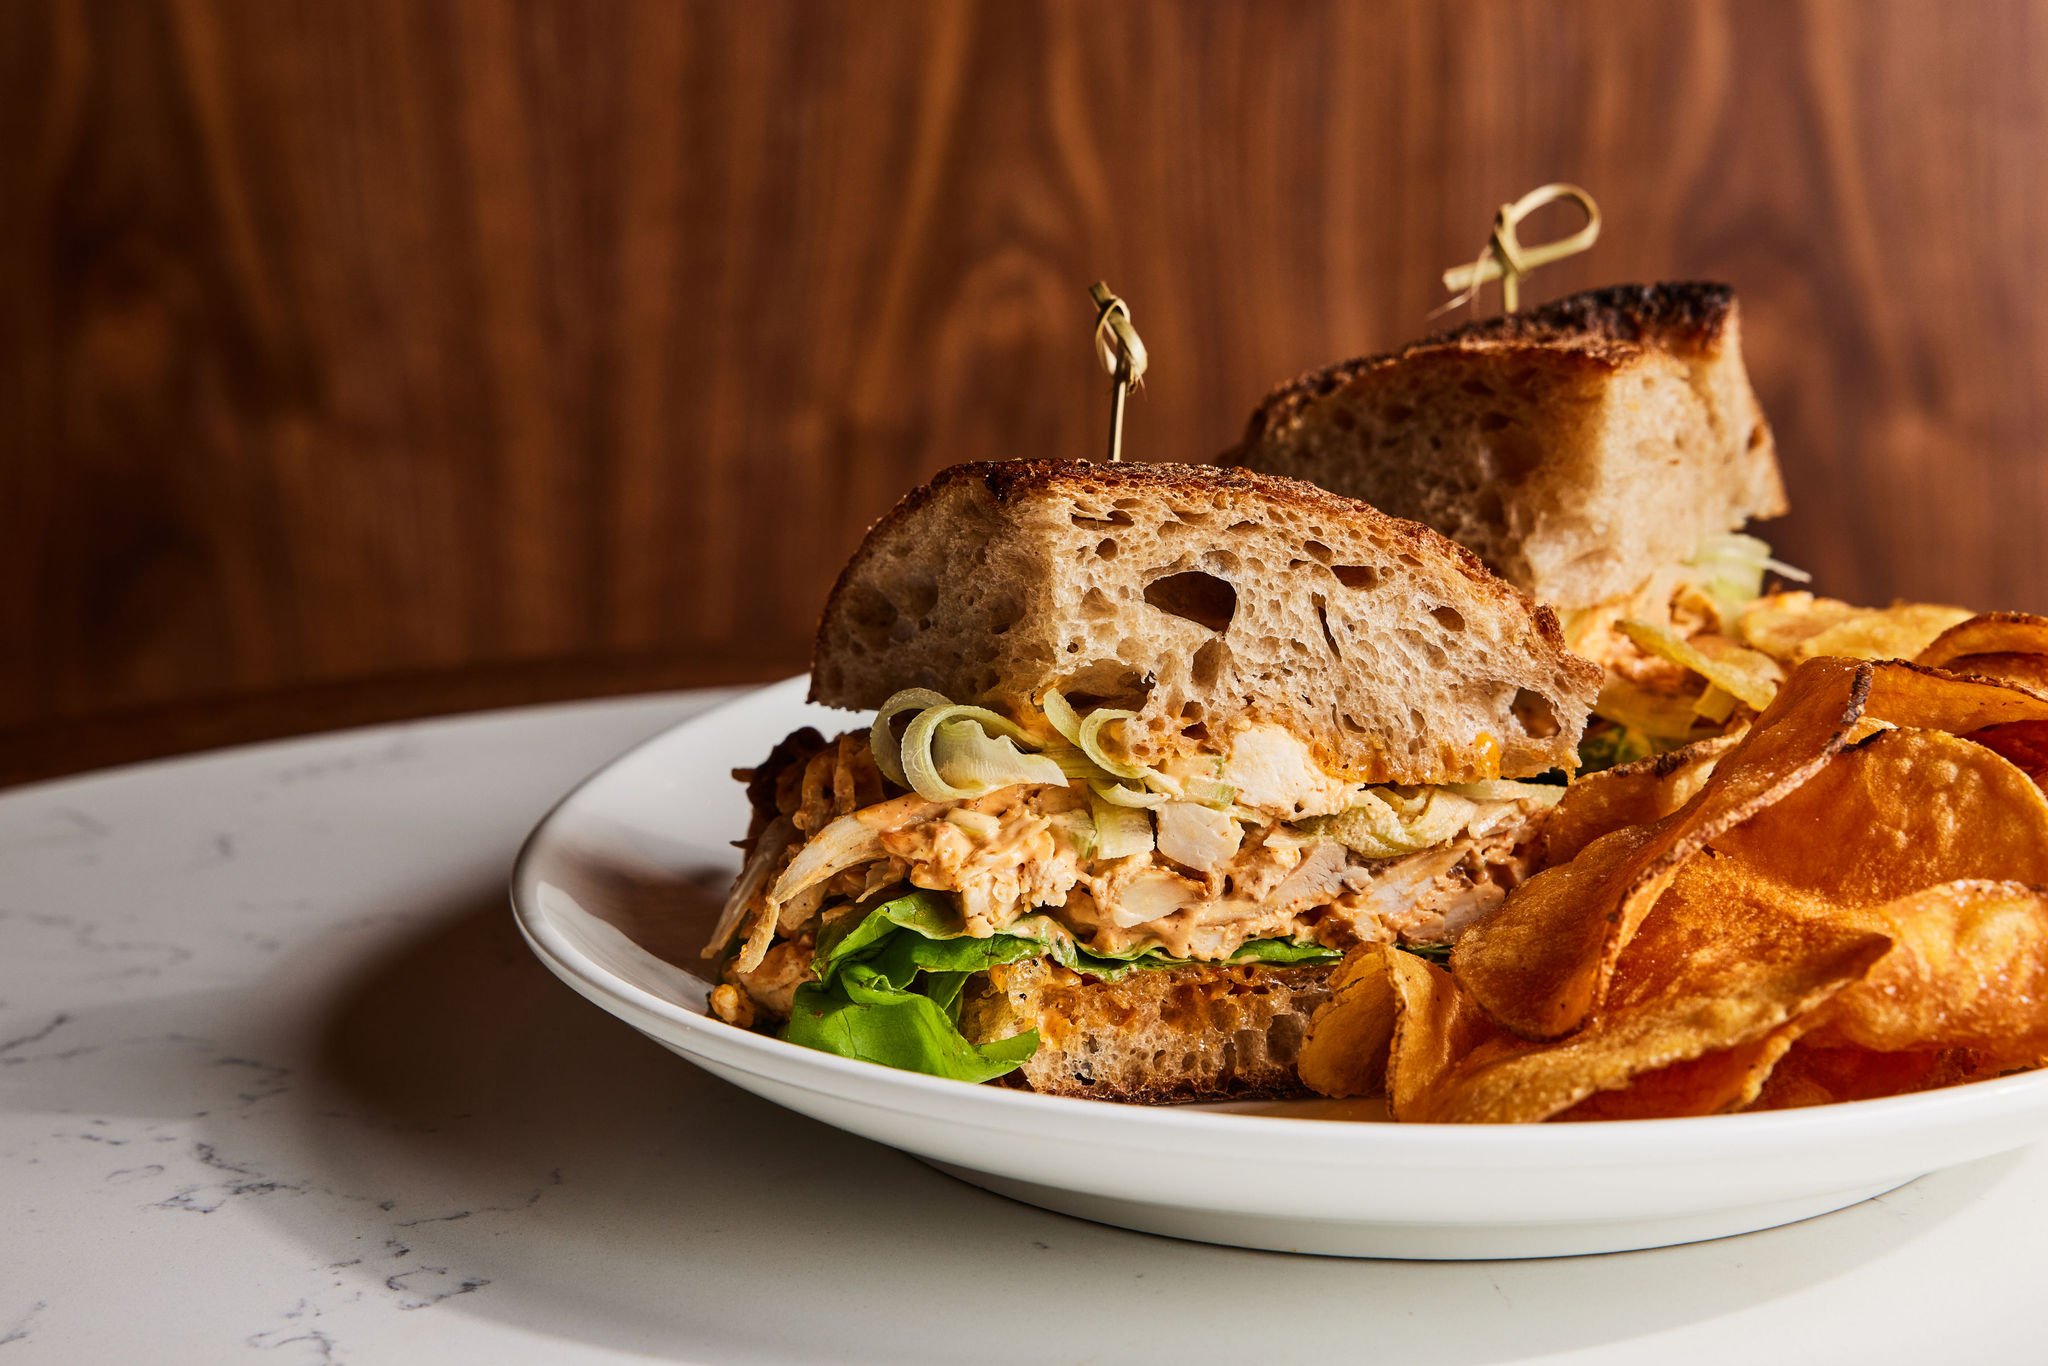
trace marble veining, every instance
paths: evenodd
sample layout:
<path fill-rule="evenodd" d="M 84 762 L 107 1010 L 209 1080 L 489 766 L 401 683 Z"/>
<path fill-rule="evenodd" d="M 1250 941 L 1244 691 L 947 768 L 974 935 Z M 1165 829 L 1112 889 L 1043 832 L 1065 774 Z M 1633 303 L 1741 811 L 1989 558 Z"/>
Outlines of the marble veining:
<path fill-rule="evenodd" d="M 464 1259 L 476 1246 L 523 1234 L 522 1223 L 571 1176 L 559 1160 L 520 1170 L 443 1171 L 430 1180 L 332 1158 L 362 1134 L 437 1135 L 478 1123 L 475 1114 L 411 1094 L 399 1106 L 366 1104 L 332 1076 L 338 1042 L 318 1015 L 350 978 L 443 909 L 404 871 L 451 830 L 397 775 L 431 788 L 446 778 L 427 728 L 406 727 L 33 788 L 0 797 L 0 1077 L 7 1079 L 0 1170 L 12 1171 L 9 1251 L 0 1252 L 0 1347 L 43 1347 L 59 1357 L 89 1359 L 111 1331 L 91 1263 L 126 1249 L 175 1273 L 185 1235 L 158 1233 L 154 1220 L 234 1221 L 217 1245 L 252 1244 L 242 1255 L 186 1260 L 195 1289 L 210 1275 L 251 1277 L 235 1308 L 148 1360 L 225 1360 L 235 1343 L 284 1360 L 349 1360 L 348 1320 L 377 1309 L 408 1318 L 491 1290 L 495 1277 Z M 545 806 L 546 791 L 532 789 L 515 815 L 478 813 L 490 836 L 458 871 L 474 905 L 494 900 L 523 823 Z M 598 747 L 616 746 L 702 704 L 675 699 L 630 707 Z M 38 1231 L 80 1254 L 60 1268 L 26 1252 Z M 464 1241 L 421 1236 L 457 1224 L 480 1231 Z M 588 754 L 550 773 L 550 787 L 573 780 Z"/>
<path fill-rule="evenodd" d="M 730 1089 L 633 1034 L 549 978 L 516 939 L 503 882 L 520 839 L 560 793 L 600 762 L 710 700 L 683 696 L 551 708 L 316 738 L 0 793 L 0 1288 L 0 1361 L 297 1362 L 930 1361 L 1350 1358 L 1367 1342 L 1385 1360 L 1719 1361 L 1758 1342 L 1827 1340 L 1840 1354 L 2000 1361 L 2028 1349 L 2048 1162 L 2031 1153 L 1948 1173 L 1827 1220 L 1718 1244 L 1570 1263 L 1363 1265 L 1214 1249 L 1121 1233 L 1014 1205 Z M 1969 1314 L 1916 1287 L 1971 1285 Z M 1054 1331 L 1004 1332 L 1021 1314 L 1055 1325 Z"/>

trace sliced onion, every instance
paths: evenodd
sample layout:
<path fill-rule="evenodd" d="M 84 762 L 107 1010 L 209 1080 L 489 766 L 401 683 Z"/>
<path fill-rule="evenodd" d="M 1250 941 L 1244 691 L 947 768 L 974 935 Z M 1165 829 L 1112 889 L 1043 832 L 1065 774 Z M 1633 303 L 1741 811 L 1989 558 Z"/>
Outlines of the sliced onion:
<path fill-rule="evenodd" d="M 1416 850 L 1429 848 L 1448 841 L 1463 831 L 1476 813 L 1475 803 L 1445 789 L 1432 789 L 1422 811 L 1407 824 L 1403 832 L 1405 842 Z"/>
<path fill-rule="evenodd" d="M 1056 745 L 1045 748 L 1043 754 L 1058 764 L 1070 786 L 1110 782 L 1111 778 L 1096 765 L 1079 749 L 1068 745 Z"/>
<path fill-rule="evenodd" d="M 932 689 L 909 688 L 898 691 L 883 704 L 871 726 L 870 747 L 875 763 L 885 778 L 899 787 L 910 788 L 901 758 L 901 744 L 893 731 L 892 720 L 903 712 L 950 705 L 950 700 Z"/>
<path fill-rule="evenodd" d="M 1133 788 L 1110 781 L 1089 782 L 1090 791 L 1103 801 L 1118 807 L 1133 809 L 1146 809 L 1158 807 L 1173 799 L 1172 794 L 1140 788 Z"/>
<path fill-rule="evenodd" d="M 1305 828 L 1333 839 L 1367 859 L 1393 858 L 1441 845 L 1463 831 L 1476 812 L 1475 802 L 1447 789 L 1430 789 L 1404 811 L 1374 791 L 1363 792 L 1348 811 L 1303 823 Z"/>
<path fill-rule="evenodd" d="M 1685 562 L 1695 582 L 1719 605 L 1725 616 L 1761 595 L 1765 571 L 1771 571 L 1790 581 L 1809 582 L 1811 574 L 1770 557 L 1770 545 L 1756 537 L 1740 533 L 1724 533 L 1705 536 Z"/>
<path fill-rule="evenodd" d="M 907 782 L 919 795 L 936 802 L 964 800 L 1021 782 L 1065 787 L 1069 782 L 1056 761 L 1046 756 L 1021 752 L 1014 742 L 1026 739 L 1024 732 L 1007 718 L 986 708 L 949 704 L 921 711 L 904 733 L 902 752 Z"/>
<path fill-rule="evenodd" d="M 1081 723 L 1074 741 L 1094 763 L 1115 777 L 1131 780 L 1140 780 L 1153 776 L 1152 771 L 1142 766 L 1115 760 L 1104 751 L 1101 744 L 1101 731 L 1109 722 L 1136 720 L 1137 713 L 1129 710 L 1110 708 L 1096 708 Z"/>
<path fill-rule="evenodd" d="M 1073 849 L 1075 859 L 1084 864 L 1095 857 L 1098 841 L 1096 822 L 1088 810 L 1071 810 L 1055 813 L 1049 818 L 1051 826 L 1062 835 Z"/>
<path fill-rule="evenodd" d="M 1763 561 L 1764 568 L 1790 581 L 1800 583 L 1810 583 L 1813 578 L 1813 573 L 1774 558 L 1768 558 Z"/>
<path fill-rule="evenodd" d="M 974 720 L 956 719 L 941 723 L 935 734 L 932 753 L 935 764 L 943 780 L 953 787 L 988 792 L 1019 784 L 1068 785 L 1067 777 L 1057 761 L 1046 755 L 1022 751 L 1011 739 L 992 737 Z"/>
<path fill-rule="evenodd" d="M 1048 721 L 1056 732 L 1070 744 L 1078 747 L 1082 720 L 1058 688 L 1048 688 L 1041 700 L 1041 707 Z"/>
<path fill-rule="evenodd" d="M 1098 858 L 1106 860 L 1150 852 L 1154 846 L 1153 829 L 1149 812 L 1115 805 L 1098 797 L 1091 799 L 1091 810 L 1095 821 Z"/>

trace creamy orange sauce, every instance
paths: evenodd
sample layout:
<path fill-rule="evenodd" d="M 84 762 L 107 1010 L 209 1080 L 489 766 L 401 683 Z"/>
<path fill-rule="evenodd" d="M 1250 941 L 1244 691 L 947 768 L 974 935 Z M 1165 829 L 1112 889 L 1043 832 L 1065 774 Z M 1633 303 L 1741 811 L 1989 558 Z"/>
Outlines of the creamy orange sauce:
<path fill-rule="evenodd" d="M 1048 914 L 1090 949 L 1118 953 L 1155 946 L 1177 957 L 1220 961 L 1255 939 L 1312 940 L 1340 950 L 1359 943 L 1443 939 L 1493 908 L 1527 872 L 1528 852 L 1543 813 L 1541 802 L 1492 803 L 1444 844 L 1400 857 L 1367 859 L 1333 837 L 1236 808 L 1240 837 L 1198 846 L 1215 862 L 1199 869 L 1177 862 L 1156 848 L 1108 860 L 1095 857 L 1096 830 L 1085 789 L 1022 784 L 959 803 L 932 802 L 909 793 L 845 811 L 847 793 L 872 788 L 847 776 L 853 761 L 842 742 L 808 760 L 811 770 L 830 764 L 835 782 L 815 777 L 781 785 L 815 831 L 820 820 L 841 820 L 825 838 L 854 830 L 853 854 L 786 904 L 775 904 L 779 940 L 755 969 L 731 974 L 761 1007 L 781 1014 L 805 970 L 814 927 L 905 884 L 954 896 L 968 936 L 993 936 L 1030 914 Z M 1285 795 L 1299 747 L 1253 742 L 1255 781 L 1273 780 L 1261 795 Z M 774 856 L 780 872 L 805 853 L 801 842 Z M 1313 784 L 1295 790 L 1326 806 L 1328 796 Z M 1168 842 L 1184 854 L 1196 844 Z"/>

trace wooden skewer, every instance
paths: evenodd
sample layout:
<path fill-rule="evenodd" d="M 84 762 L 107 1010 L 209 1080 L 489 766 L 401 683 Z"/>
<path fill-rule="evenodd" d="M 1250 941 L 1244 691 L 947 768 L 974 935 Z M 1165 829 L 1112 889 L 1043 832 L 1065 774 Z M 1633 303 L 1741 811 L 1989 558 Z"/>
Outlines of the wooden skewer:
<path fill-rule="evenodd" d="M 1147 352 L 1132 323 L 1128 305 L 1108 289 L 1106 283 L 1099 281 L 1090 286 L 1090 296 L 1097 305 L 1098 313 L 1094 335 L 1098 356 L 1112 378 L 1111 414 L 1107 458 L 1113 463 L 1121 460 L 1124 415 L 1128 395 L 1140 385 L 1147 366 Z"/>
<path fill-rule="evenodd" d="M 1473 262 L 1448 269 L 1442 275 L 1444 287 L 1457 293 L 1436 312 L 1445 312 L 1475 298 L 1481 285 L 1496 279 L 1501 280 L 1504 311 L 1517 312 L 1519 280 L 1538 267 L 1589 249 L 1597 239 L 1602 225 L 1598 207 L 1587 191 L 1569 183 L 1552 183 L 1537 188 L 1512 203 L 1502 205 L 1496 213 L 1489 239 Z M 1577 232 L 1551 242 L 1525 247 L 1518 241 L 1517 225 L 1539 208 L 1561 200 L 1575 204 L 1587 219 Z"/>

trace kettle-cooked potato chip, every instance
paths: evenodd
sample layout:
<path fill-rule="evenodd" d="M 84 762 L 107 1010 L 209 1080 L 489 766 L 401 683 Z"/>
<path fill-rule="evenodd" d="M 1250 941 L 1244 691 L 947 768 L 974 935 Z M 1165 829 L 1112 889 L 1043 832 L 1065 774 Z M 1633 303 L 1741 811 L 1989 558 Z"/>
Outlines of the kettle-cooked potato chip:
<path fill-rule="evenodd" d="M 1792 656 L 1793 662 L 1828 656 L 1869 659 L 1908 659 L 1914 657 L 1945 630 L 1973 615 L 1966 609 L 1939 605 L 1901 603 L 1885 609 L 1861 609 L 1853 616 L 1832 625 L 1799 643 Z"/>
<path fill-rule="evenodd" d="M 1952 672 L 1987 678 L 2018 685 L 2039 694 L 2048 695 L 2048 654 L 1989 653 L 1961 657 L 1941 667 Z"/>
<path fill-rule="evenodd" d="M 1999 725 L 2048 720 L 2048 698 L 2026 688 L 1990 678 L 1966 676 L 1914 663 L 1892 661 L 1872 666 L 1871 686 L 1865 709 L 1871 717 L 1895 725 L 1941 730 L 1960 735 Z"/>
<path fill-rule="evenodd" d="M 1598 1093 L 1621 1091 L 1641 1078 L 1681 1114 L 1737 1108 L 1755 1096 L 1787 1026 L 1864 975 L 1892 944 L 1885 934 L 1828 918 L 1734 860 L 1705 856 L 1687 863 L 1626 946 L 1601 1009 L 1578 1033 L 1560 1042 L 1535 1043 L 1497 1032 L 1488 1038 L 1467 1007 L 1445 1001 L 1458 993 L 1456 981 L 1432 966 L 1425 1014 L 1404 993 L 1389 1081 L 1396 1119 L 1459 1122 L 1523 1122 L 1558 1116 Z M 1696 1069 L 1677 1087 L 1669 1068 L 1739 1049 L 1749 1051 Z M 1647 1112 L 1623 1099 L 1608 1106 Z M 1428 1047 L 1409 1039 L 1434 1035 Z"/>
<path fill-rule="evenodd" d="M 1980 613 L 1947 629 L 1914 658 L 1917 663 L 1964 673 L 1988 673 L 1985 669 L 1969 667 L 1971 657 L 2003 658 L 2048 657 L 2048 617 L 2016 612 Z"/>
<path fill-rule="evenodd" d="M 1739 734 L 1712 738 L 1582 777 L 1573 782 L 1542 825 L 1542 862 L 1549 867 L 1569 861 L 1596 838 L 1623 826 L 1653 824 L 1688 802 L 1711 775 L 1717 763 L 1739 743 Z"/>
<path fill-rule="evenodd" d="M 1852 619 L 1861 610 L 1848 603 L 1796 590 L 1761 596 L 1746 606 L 1735 628 L 1744 643 L 1783 663 L 1792 661 L 1803 643 L 1833 626 Z"/>
<path fill-rule="evenodd" d="M 1965 1051 L 1943 1050 L 1885 1053 L 1852 1046 L 1816 1046 L 1803 1038 L 1795 1042 L 1771 1072 L 1751 1109 L 1783 1109 L 1887 1097 L 1955 1084 L 1983 1074 L 1981 1063 Z"/>
<path fill-rule="evenodd" d="M 1737 627 L 1744 643 L 1788 665 L 1822 657 L 1881 659 L 1915 657 L 1946 630 L 1973 617 L 1967 609 L 1933 604 L 1898 603 L 1888 608 L 1863 608 L 1802 592 L 1787 592 L 1761 597 L 1747 607 Z"/>
<path fill-rule="evenodd" d="M 1783 670 L 1772 657 L 1719 635 L 1704 633 L 1686 639 L 1667 627 L 1641 621 L 1624 620 L 1618 629 L 1643 652 L 1659 657 L 1700 676 L 1748 706 L 1759 711 L 1766 708 L 1783 678 Z"/>
<path fill-rule="evenodd" d="M 1872 918 L 1895 941 L 1862 982 L 1830 1002 L 1815 1021 L 1810 1042 L 1819 1045 L 1852 1045 L 1886 1053 L 1965 1047 L 1983 1054 L 2028 1058 L 2048 1055 L 2048 892 L 2019 882 L 1974 880 L 1935 885 L 1879 907 Z"/>
<path fill-rule="evenodd" d="M 1337 1098 L 1364 1097 L 1383 1093 L 1397 1009 L 1385 957 L 1400 951 L 1376 944 L 1354 948 L 1331 976 L 1331 996 L 1316 1011 L 1299 1053 L 1298 1066 L 1303 1084 L 1322 1095 Z"/>
<path fill-rule="evenodd" d="M 1863 737 L 1869 720 L 1962 732 L 2021 721 L 2048 720 L 2048 700 L 2008 685 L 1898 662 L 1872 664 L 1832 658 L 1809 661 L 1794 671 L 1777 697 L 1684 806 L 1625 839 L 1613 836 L 1583 844 L 1575 858 L 1522 884 L 1493 915 L 1466 932 L 1453 951 L 1452 970 L 1497 1022 L 1525 1038 L 1558 1038 L 1579 1027 L 1601 999 L 1622 949 L 1681 864 L 1707 844 L 1797 792 L 1848 744 Z M 1809 800 L 1796 832 L 1771 837 L 1793 849 L 1813 846 L 1860 858 L 1866 840 L 1884 835 L 1858 822 L 1878 815 L 1850 816 Z M 1953 828 L 1966 825 L 1952 802 L 1927 799 L 1951 775 L 1992 774 L 1998 770 L 1944 748 L 1952 762 L 1932 768 L 1922 778 L 1897 778 L 1887 802 Z M 1932 874 L 1863 899 L 1876 902 L 1937 882 L 1968 876 L 2031 876 L 1992 868 Z M 1569 818 L 1559 826 L 1567 841 L 1583 839 L 1589 829 Z M 1999 782 L 2000 801 L 2021 799 L 2011 782 Z M 2016 806 L 2022 826 L 2034 819 L 2032 807 Z M 2014 780 L 2024 776 L 1989 755 Z M 1829 830 L 1853 833 L 1853 837 L 1825 838 Z M 1627 795 L 1626 778 L 1609 795 Z"/>
<path fill-rule="evenodd" d="M 2033 779 L 2036 785 L 2048 791 L 2048 722 L 2021 722 L 1994 726 L 1970 733 L 1969 739 L 1999 754 Z"/>
<path fill-rule="evenodd" d="M 1838 917 L 1876 908 L 1943 883 L 1980 879 L 2048 885 L 2048 799 L 2023 773 L 1983 746 L 1937 731 L 1892 729 L 1843 754 L 1797 790 L 1714 841 L 1715 850 L 1741 859 L 1762 876 L 1827 905 Z M 1828 831 L 1854 832 L 1854 838 L 1829 838 Z"/>
<path fill-rule="evenodd" d="M 1553 1118 L 1562 1121 L 1612 1120 L 1685 1117 L 1723 1113 L 1750 1107 L 1758 1098 L 1781 1059 L 1797 1041 L 1805 1022 L 1796 1018 L 1757 1040 L 1643 1073 L 1622 1089 L 1597 1093 Z"/>
<path fill-rule="evenodd" d="M 1619 1119 L 1704 1114 L 1877 1098 L 2048 1063 L 2048 793 L 2014 760 L 2048 766 L 2048 699 L 2008 683 L 1912 664 L 1824 658 L 1800 665 L 1748 732 L 1594 776 L 1569 789 L 1544 836 L 1547 866 L 1457 942 L 1449 969 L 1385 946 L 1353 951 L 1304 1046 L 1303 1078 L 1330 1095 L 1385 1093 L 1395 1120 L 1457 1122 Z"/>
<path fill-rule="evenodd" d="M 1570 862 L 1522 883 L 1494 914 L 1465 932 L 1452 952 L 1451 969 L 1494 1019 L 1515 1034 L 1536 1039 L 1561 1037 L 1580 1027 L 1604 993 L 1620 953 L 1685 860 L 1716 836 L 1800 786 L 1852 737 L 1868 697 L 1873 665 L 1832 659 L 1813 661 L 1793 672 L 1776 698 L 1685 806 L 1651 825 L 1630 827 L 1589 844 Z"/>
<path fill-rule="evenodd" d="M 1390 1114 L 1398 1121 L 1427 1122 L 1446 1117 L 1434 1113 L 1454 1072 L 1488 1046 L 1516 1051 L 1529 1046 L 1502 1033 L 1445 969 L 1414 955 L 1393 952 L 1385 957 L 1386 978 L 1398 1006 L 1387 1067 L 1386 1088 Z"/>

